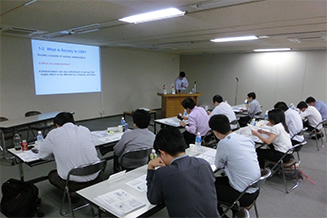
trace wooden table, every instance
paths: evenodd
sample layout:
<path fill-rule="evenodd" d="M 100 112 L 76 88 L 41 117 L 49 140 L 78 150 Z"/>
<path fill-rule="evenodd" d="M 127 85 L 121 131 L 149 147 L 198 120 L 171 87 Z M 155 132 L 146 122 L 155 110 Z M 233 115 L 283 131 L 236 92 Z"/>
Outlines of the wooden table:
<path fill-rule="evenodd" d="M 158 96 L 161 96 L 162 100 L 161 101 L 161 108 L 162 118 L 171 117 L 177 116 L 178 114 L 183 112 L 185 110 L 184 109 L 181 103 L 182 103 L 183 100 L 189 97 L 190 97 L 194 100 L 196 105 L 198 104 L 198 97 L 203 95 L 200 93 L 180 94 L 169 94 L 157 93 Z"/>

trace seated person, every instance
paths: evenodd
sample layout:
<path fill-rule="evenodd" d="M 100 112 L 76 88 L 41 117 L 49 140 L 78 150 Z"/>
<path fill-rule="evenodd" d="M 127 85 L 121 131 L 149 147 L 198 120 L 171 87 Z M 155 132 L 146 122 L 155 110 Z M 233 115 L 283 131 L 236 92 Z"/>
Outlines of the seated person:
<path fill-rule="evenodd" d="M 323 137 L 323 132 L 322 134 L 321 130 L 323 127 L 322 125 L 318 125 L 322 120 L 321 114 L 319 112 L 314 106 L 307 105 L 304 101 L 302 101 L 298 103 L 297 108 L 301 111 L 300 115 L 302 119 L 307 119 L 307 121 L 303 123 L 305 127 L 308 127 L 308 131 L 313 131 L 311 130 L 316 129 L 317 133 L 317 138 L 319 138 Z M 312 137 L 312 139 L 315 139 L 315 137 Z"/>
<path fill-rule="evenodd" d="M 155 137 L 154 133 L 150 132 L 148 128 L 151 118 L 150 113 L 142 109 L 136 109 L 132 116 L 133 120 L 134 130 L 130 131 L 126 131 L 122 136 L 121 140 L 114 146 L 114 172 L 119 172 L 121 167 L 120 165 L 122 158 L 123 154 L 127 153 L 130 151 L 143 150 L 141 149 L 153 148 L 153 144 Z M 138 163 L 141 166 L 147 163 L 148 158 L 141 159 L 137 160 L 133 159 L 124 158 L 124 164 L 126 168 L 130 163 L 130 165 Z"/>
<path fill-rule="evenodd" d="M 208 162 L 203 159 L 189 156 L 184 153 L 187 146 L 180 131 L 175 128 L 163 128 L 158 133 L 154 142 L 154 148 L 159 155 L 159 157 L 148 162 L 147 183 L 147 198 L 151 204 L 156 204 L 165 203 L 170 217 L 218 217 L 216 192 L 214 184 L 215 179 L 211 167 Z M 156 170 L 154 169 L 160 167 Z"/>
<path fill-rule="evenodd" d="M 223 97 L 217 94 L 213 98 L 213 102 L 215 106 L 215 107 L 211 113 L 208 110 L 209 119 L 214 115 L 222 114 L 226 116 L 229 120 L 229 122 L 231 122 L 237 119 L 232 107 L 227 103 L 223 101 Z M 231 128 L 232 130 L 237 128 L 237 125 L 231 125 Z"/>
<path fill-rule="evenodd" d="M 242 127 L 246 126 L 249 121 L 254 118 L 256 114 L 262 111 L 260 103 L 256 100 L 256 94 L 253 92 L 249 92 L 247 96 L 247 102 L 246 109 L 248 113 L 248 115 L 244 117 L 240 117 L 239 122 L 240 126 Z"/>
<path fill-rule="evenodd" d="M 257 179 L 260 178 L 261 174 L 257 158 L 254 142 L 250 139 L 244 136 L 232 132 L 230 127 L 228 118 L 224 115 L 215 115 L 210 118 L 209 124 L 215 135 L 220 140 L 217 146 L 217 150 L 215 160 L 216 169 L 223 169 L 226 173 L 227 177 L 216 177 L 216 183 L 215 181 L 218 201 L 218 205 L 220 201 L 229 203 L 233 203 L 236 198 L 241 194 L 248 185 Z M 249 189 L 240 200 L 240 205 L 245 207 L 251 205 L 258 196 L 259 194 L 259 190 Z M 218 207 L 220 214 L 224 213 L 220 207 Z"/>
<path fill-rule="evenodd" d="M 327 119 L 327 104 L 312 97 L 308 97 L 306 100 L 306 102 L 309 106 L 313 106 L 318 110 L 321 115 L 323 120 L 326 119 Z"/>
<path fill-rule="evenodd" d="M 300 114 L 296 111 L 288 107 L 285 102 L 277 102 L 274 106 L 274 108 L 278 108 L 282 110 L 285 114 L 285 121 L 288 128 L 291 139 L 292 144 L 293 146 L 300 143 L 304 141 L 304 137 L 299 135 L 295 135 L 298 133 L 303 129 L 303 123 Z"/>
<path fill-rule="evenodd" d="M 262 142 L 268 145 L 271 149 L 263 149 L 257 148 L 257 152 L 260 168 L 264 169 L 265 165 L 265 160 L 278 161 L 291 147 L 292 149 L 292 144 L 290 138 L 288 128 L 285 121 L 285 116 L 284 112 L 280 109 L 273 109 L 268 112 L 268 126 L 271 126 L 270 133 L 262 130 L 254 131 L 256 130 L 251 130 L 253 135 L 259 137 Z M 287 154 L 282 161 L 287 162 L 291 159 L 291 155 Z M 269 136 L 267 139 L 260 134 L 265 134 Z"/>
<path fill-rule="evenodd" d="M 195 142 L 195 138 L 197 134 L 197 132 L 200 132 L 201 137 L 205 136 L 210 129 L 208 124 L 209 118 L 204 108 L 196 106 L 195 102 L 192 98 L 188 97 L 182 101 L 182 105 L 186 110 L 189 115 L 186 117 L 182 116 L 183 119 L 188 119 L 188 125 L 183 121 L 179 122 L 182 127 L 185 127 L 185 131 L 183 133 L 184 138 L 188 147 L 190 144 Z"/>
<path fill-rule="evenodd" d="M 55 159 L 57 169 L 50 172 L 48 176 L 50 183 L 59 188 L 64 190 L 68 172 L 72 169 L 79 166 L 93 163 L 99 161 L 94 143 L 93 142 L 90 130 L 86 127 L 74 125 L 74 119 L 72 113 L 60 112 L 54 119 L 54 124 L 57 128 L 50 131 L 42 143 L 39 147 L 39 152 L 38 154 L 41 159 Z M 102 180 L 102 176 L 101 173 L 97 173 L 87 176 L 71 176 L 70 180 L 74 182 L 69 183 L 69 190 L 73 192 L 96 183 Z M 72 192 L 70 196 L 74 197 Z"/>

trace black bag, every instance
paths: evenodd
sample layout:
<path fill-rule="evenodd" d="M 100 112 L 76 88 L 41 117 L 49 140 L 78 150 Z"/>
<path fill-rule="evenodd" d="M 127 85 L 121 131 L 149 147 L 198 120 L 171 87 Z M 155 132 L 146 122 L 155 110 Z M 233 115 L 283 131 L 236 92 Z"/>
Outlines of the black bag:
<path fill-rule="evenodd" d="M 33 184 L 14 179 L 10 179 L 5 182 L 2 186 L 2 193 L 3 195 L 1 201 L 1 211 L 5 216 L 10 217 L 33 217 L 36 212 L 38 216 L 43 214 L 37 211 L 42 199 L 38 198 L 38 188 Z"/>

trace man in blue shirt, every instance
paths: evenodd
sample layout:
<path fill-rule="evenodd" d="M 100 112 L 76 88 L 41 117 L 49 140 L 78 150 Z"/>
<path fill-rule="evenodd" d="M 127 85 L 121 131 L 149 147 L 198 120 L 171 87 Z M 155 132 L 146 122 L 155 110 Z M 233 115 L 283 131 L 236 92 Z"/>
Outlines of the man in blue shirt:
<path fill-rule="evenodd" d="M 178 93 L 179 93 L 183 90 L 186 90 L 187 89 L 189 84 L 188 81 L 185 76 L 185 72 L 180 72 L 179 76 L 180 77 L 176 78 L 175 83 L 175 88 L 177 92 Z"/>
<path fill-rule="evenodd" d="M 313 106 L 318 110 L 321 115 L 323 120 L 326 119 L 327 119 L 327 104 L 321 101 L 317 100 L 311 96 L 306 99 L 306 103 L 311 106 Z"/>
<path fill-rule="evenodd" d="M 246 126 L 249 121 L 253 118 L 255 118 L 255 115 L 261 112 L 261 107 L 260 103 L 256 100 L 256 94 L 253 92 L 251 92 L 247 94 L 247 102 L 246 109 L 248 113 L 248 115 L 243 117 L 240 117 L 239 121 L 240 127 L 242 127 Z"/>
<path fill-rule="evenodd" d="M 154 142 L 154 149 L 161 155 L 157 158 L 152 160 L 148 163 L 147 184 L 147 198 L 151 204 L 156 204 L 165 203 L 170 217 L 219 217 L 217 206 L 217 200 L 214 182 L 215 178 L 209 163 L 203 159 L 189 156 L 185 154 L 186 144 L 180 131 L 175 128 L 163 128 L 158 133 Z M 159 167 L 158 170 L 154 168 Z"/>

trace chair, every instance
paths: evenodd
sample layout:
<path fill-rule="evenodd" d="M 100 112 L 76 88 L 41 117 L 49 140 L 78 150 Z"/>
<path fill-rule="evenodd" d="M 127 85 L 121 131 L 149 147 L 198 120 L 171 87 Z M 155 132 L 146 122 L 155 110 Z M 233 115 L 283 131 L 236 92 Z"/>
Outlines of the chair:
<path fill-rule="evenodd" d="M 232 121 L 231 120 L 230 125 L 237 125 L 237 127 L 231 130 L 234 131 L 235 131 L 239 129 L 240 128 L 238 124 L 239 124 L 238 121 L 238 119 L 236 119 Z"/>
<path fill-rule="evenodd" d="M 130 151 L 122 155 L 120 166 L 121 165 L 123 169 L 130 170 L 131 170 L 144 165 L 149 161 L 149 156 L 152 150 L 152 148 L 144 148 L 141 150 L 136 150 Z M 126 162 L 127 160 L 128 158 L 128 163 Z"/>
<path fill-rule="evenodd" d="M 54 127 L 54 125 L 50 124 L 49 125 L 46 121 L 44 122 L 29 126 L 27 132 L 27 141 L 29 141 L 29 132 L 31 131 L 34 138 L 36 136 L 33 131 L 34 130 L 38 131 L 42 131 L 43 136 L 45 136 L 46 131 L 48 130 L 48 131 Z M 29 111 L 25 113 L 25 117 L 33 116 L 41 114 L 41 112 L 37 111 Z"/>
<path fill-rule="evenodd" d="M 100 172 L 104 172 L 106 165 L 107 161 L 105 160 L 101 160 L 94 163 L 80 166 L 74 168 L 69 171 L 66 182 L 62 201 L 60 209 L 60 214 L 63 216 L 69 214 L 70 212 L 74 218 L 74 211 L 84 208 L 90 205 L 89 204 L 89 203 L 79 206 L 75 208 L 72 208 L 72 204 L 70 195 L 69 186 L 68 188 L 69 180 L 70 176 L 85 176 L 93 174 L 100 171 Z M 64 205 L 66 201 L 66 199 L 68 200 L 68 204 L 69 210 L 64 210 Z"/>
<path fill-rule="evenodd" d="M 214 134 L 212 130 L 210 130 L 206 133 L 207 134 L 203 136 L 202 140 L 201 145 L 204 146 L 216 149 L 217 145 L 217 144 L 219 141 L 215 135 Z"/>
<path fill-rule="evenodd" d="M 299 184 L 298 179 L 299 181 L 299 177 L 298 168 L 300 167 L 300 163 L 298 163 L 292 156 L 291 158 L 288 162 L 284 162 L 283 160 L 286 155 L 288 154 L 292 155 L 294 152 L 295 151 L 307 143 L 306 141 L 303 142 L 296 145 L 295 145 L 291 148 L 276 162 L 268 160 L 264 160 L 267 162 L 274 165 L 273 166 L 271 169 L 272 173 L 273 174 L 279 170 L 280 168 L 282 174 L 285 187 L 285 190 L 287 194 L 294 190 Z M 292 179 L 295 174 L 295 180 L 296 180 L 292 187 L 288 189 L 287 182 L 285 174 L 285 169 L 294 170 L 294 175 L 292 173 Z"/>
<path fill-rule="evenodd" d="M 326 143 L 327 141 L 326 131 L 325 127 L 327 124 L 327 120 L 325 120 L 327 119 L 323 120 L 319 123 L 317 125 L 310 133 L 309 136 L 313 136 L 314 135 L 316 143 L 316 146 L 318 151 L 322 148 L 324 147 L 324 139 L 323 141 L 324 136 L 326 137 Z M 318 138 L 317 135 L 319 126 L 322 126 L 322 128 L 324 131 L 325 135 L 323 136 L 319 139 L 321 139 L 321 147 L 319 148 L 318 142 Z M 322 130 L 321 132 L 322 135 Z"/>
<path fill-rule="evenodd" d="M 257 112 L 255 115 L 254 113 L 254 118 L 257 120 L 261 118 L 262 111 Z"/>
<path fill-rule="evenodd" d="M 256 204 L 256 200 L 250 205 L 245 207 L 241 207 L 239 201 L 244 194 L 245 194 L 248 189 L 253 188 L 260 189 L 260 188 L 268 177 L 270 177 L 272 174 L 270 169 L 265 169 L 261 170 L 261 177 L 249 184 L 243 191 L 234 201 L 232 204 L 228 204 L 224 202 L 221 202 L 221 204 L 225 205 L 229 206 L 228 207 L 221 216 L 222 217 L 226 216 L 226 215 L 231 209 L 239 211 L 236 213 L 236 217 L 248 217 L 248 210 L 250 210 L 254 205 L 256 216 L 257 217 L 259 217 L 257 208 Z"/>
<path fill-rule="evenodd" d="M 303 136 L 305 132 L 306 132 L 308 128 L 306 127 L 304 128 L 295 134 L 291 137 L 291 140 L 293 140 L 295 136 Z M 302 146 L 300 146 L 294 150 L 297 154 L 297 158 L 299 165 L 301 162 L 299 152 L 301 150 Z M 305 142 L 305 144 L 308 143 L 304 140 L 301 142 Z"/>

